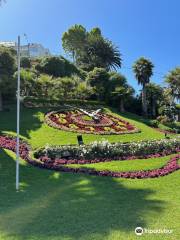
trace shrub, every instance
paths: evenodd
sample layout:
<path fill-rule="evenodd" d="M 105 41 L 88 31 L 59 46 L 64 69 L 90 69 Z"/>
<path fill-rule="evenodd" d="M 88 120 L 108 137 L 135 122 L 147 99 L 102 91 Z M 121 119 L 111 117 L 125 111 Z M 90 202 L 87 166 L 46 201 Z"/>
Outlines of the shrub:
<path fill-rule="evenodd" d="M 150 120 L 149 122 L 149 126 L 156 128 L 158 128 L 159 122 L 158 120 Z"/>
<path fill-rule="evenodd" d="M 157 117 L 157 119 L 160 123 L 165 124 L 171 121 L 169 119 L 167 116 L 161 115 Z"/>
<path fill-rule="evenodd" d="M 21 67 L 24 68 L 31 68 L 31 63 L 30 59 L 26 57 L 22 57 L 21 60 Z"/>
<path fill-rule="evenodd" d="M 68 76 L 68 77 L 72 75 L 73 74 L 78 74 L 79 72 L 75 65 L 74 65 L 62 56 L 58 57 L 52 56 L 54 57 L 47 57 L 42 59 L 40 63 L 35 66 L 36 70 L 42 73 L 45 73 L 51 75 L 55 77 L 63 77 Z"/>
<path fill-rule="evenodd" d="M 31 96 L 24 98 L 23 102 L 26 107 L 56 107 L 63 108 L 64 110 L 66 104 L 71 105 L 71 107 L 81 107 L 81 108 L 85 107 L 88 109 L 94 109 L 101 108 L 106 105 L 104 104 L 106 103 L 102 102 L 93 100 L 85 100 L 75 99 L 57 100 L 50 100 L 46 98 L 39 98 Z M 66 107 L 67 109 L 67 106 Z"/>

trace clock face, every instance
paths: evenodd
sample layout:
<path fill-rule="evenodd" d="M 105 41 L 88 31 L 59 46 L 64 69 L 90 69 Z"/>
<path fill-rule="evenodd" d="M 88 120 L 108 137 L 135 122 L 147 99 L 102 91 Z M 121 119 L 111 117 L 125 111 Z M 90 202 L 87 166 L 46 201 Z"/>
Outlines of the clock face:
<path fill-rule="evenodd" d="M 101 113 L 99 109 L 95 111 L 88 111 L 80 109 L 81 110 L 77 109 L 78 110 L 72 110 L 54 111 L 49 113 L 45 115 L 45 120 L 48 125 L 62 130 L 76 132 L 80 133 L 103 134 L 121 134 L 138 132 L 139 130 L 134 126 L 133 125 L 117 116 L 105 113 Z"/>

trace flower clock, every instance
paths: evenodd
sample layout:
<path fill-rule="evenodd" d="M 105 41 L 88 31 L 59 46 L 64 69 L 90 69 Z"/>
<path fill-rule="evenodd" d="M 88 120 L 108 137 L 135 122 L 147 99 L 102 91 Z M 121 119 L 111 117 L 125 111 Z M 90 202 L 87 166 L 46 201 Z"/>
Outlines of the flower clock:
<path fill-rule="evenodd" d="M 128 122 L 124 120 L 119 117 L 109 114 L 105 113 L 101 113 L 97 111 L 91 112 L 89 112 L 81 110 L 64 110 L 62 111 L 54 111 L 50 112 L 45 115 L 45 120 L 48 125 L 62 130 L 82 133 L 101 134 L 123 134 L 139 132 L 139 130 L 134 126 Z"/>

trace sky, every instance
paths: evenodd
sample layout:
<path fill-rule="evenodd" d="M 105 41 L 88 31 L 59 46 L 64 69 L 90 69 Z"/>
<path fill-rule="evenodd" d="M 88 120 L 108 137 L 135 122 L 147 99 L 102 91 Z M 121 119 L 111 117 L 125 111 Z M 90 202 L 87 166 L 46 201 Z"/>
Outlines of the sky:
<path fill-rule="evenodd" d="M 22 36 L 22 43 L 26 45 L 27 41 L 23 36 L 25 32 L 28 37 L 28 42 L 33 43 L 41 43 L 46 47 L 48 47 L 53 54 L 60 54 L 64 55 L 61 42 L 62 34 L 71 26 L 75 24 L 81 24 L 88 30 L 94 27 L 98 27 L 102 30 L 102 34 L 118 46 L 122 56 L 122 67 L 118 71 L 125 75 L 128 81 L 138 92 L 140 88 L 139 87 L 132 71 L 132 65 L 134 61 L 143 56 L 151 60 L 155 66 L 153 75 L 150 81 L 160 84 L 164 84 L 164 76 L 173 68 L 180 65 L 180 0 L 7 0 L 0 8 L 0 41 L 15 41 L 18 35 Z"/>

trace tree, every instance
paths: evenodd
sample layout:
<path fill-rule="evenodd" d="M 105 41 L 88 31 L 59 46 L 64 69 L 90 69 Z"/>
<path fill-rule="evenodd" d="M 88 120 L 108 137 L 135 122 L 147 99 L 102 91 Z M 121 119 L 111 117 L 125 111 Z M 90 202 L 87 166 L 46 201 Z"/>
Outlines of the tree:
<path fill-rule="evenodd" d="M 172 89 L 169 87 L 167 87 L 163 89 L 163 94 L 161 95 L 163 95 L 161 103 L 159 109 L 159 114 L 163 115 L 164 117 L 165 115 L 168 121 L 173 121 L 176 113 L 176 105 L 174 99 L 173 92 L 172 94 Z"/>
<path fill-rule="evenodd" d="M 133 66 L 133 70 L 135 74 L 135 76 L 138 82 L 138 84 L 142 85 L 142 106 L 144 115 L 147 116 L 147 107 L 146 90 L 146 85 L 150 82 L 150 78 L 153 74 L 153 70 L 154 66 L 151 61 L 143 57 L 141 57 L 135 62 Z"/>
<path fill-rule="evenodd" d="M 99 100 L 103 100 L 105 99 L 105 95 L 108 84 L 109 76 L 108 72 L 105 69 L 101 68 L 96 68 L 96 67 L 92 70 L 94 71 L 90 71 L 87 76 L 87 81 L 90 86 L 93 87 L 96 94 Z"/>
<path fill-rule="evenodd" d="M 108 71 L 112 69 L 117 69 L 115 68 L 121 67 L 121 59 L 119 50 L 112 42 L 108 40 L 103 38 L 101 35 L 92 33 L 88 35 L 87 39 L 87 43 L 84 48 L 82 52 L 79 55 L 77 59 L 77 63 L 81 68 L 86 70 L 89 71 L 94 69 L 94 67 L 103 68 L 104 68 Z"/>
<path fill-rule="evenodd" d="M 102 35 L 101 32 L 100 28 L 96 27 L 94 28 L 92 28 L 89 33 L 89 35 L 100 36 Z"/>
<path fill-rule="evenodd" d="M 39 64 L 36 64 L 35 69 L 41 73 L 45 73 L 46 74 L 51 75 L 54 77 L 58 77 L 71 76 L 71 75 L 76 73 L 77 75 L 79 72 L 79 70 L 73 64 L 63 57 L 62 56 L 58 57 L 52 56 L 54 57 L 46 57 L 41 60 Z"/>
<path fill-rule="evenodd" d="M 171 89 L 172 93 L 172 96 L 178 100 L 180 100 L 180 67 L 176 67 L 176 68 L 169 72 L 170 73 L 165 76 L 165 80 L 168 84 Z"/>
<path fill-rule="evenodd" d="M 77 82 L 72 78 L 66 77 L 62 77 L 64 78 L 59 78 L 54 80 L 53 93 L 56 97 L 56 98 L 66 100 L 72 98 L 74 98 L 76 96 Z"/>
<path fill-rule="evenodd" d="M 71 27 L 68 31 L 64 33 L 62 38 L 63 46 L 65 52 L 72 56 L 75 61 L 76 65 L 80 67 L 85 70 L 90 71 L 95 67 L 104 68 L 107 70 L 114 68 L 115 69 L 121 66 L 121 56 L 118 48 L 110 41 L 102 36 L 100 28 L 94 28 L 88 33 L 85 28 L 81 25 L 76 25 Z"/>
<path fill-rule="evenodd" d="M 161 102 L 163 98 L 163 88 L 161 86 L 154 83 L 149 83 L 149 85 L 148 83 L 146 87 L 147 95 L 147 100 L 148 108 L 152 117 L 156 117 L 158 108 L 159 107 Z"/>
<path fill-rule="evenodd" d="M 86 81 L 82 81 L 84 82 L 79 82 L 78 86 L 77 87 L 77 91 L 76 89 L 77 93 L 77 98 L 84 100 L 89 98 L 93 93 L 93 88 L 88 85 Z"/>
<path fill-rule="evenodd" d="M 21 81 L 21 95 L 23 96 L 27 96 L 34 95 L 35 91 L 36 82 L 37 78 L 36 74 L 28 69 L 21 69 L 20 75 Z M 17 79 L 17 71 L 15 74 L 15 78 Z"/>
<path fill-rule="evenodd" d="M 77 25 L 77 24 L 68 29 L 68 31 L 63 34 L 62 39 L 62 45 L 65 52 L 69 54 L 73 59 L 74 60 L 76 59 L 80 51 L 82 51 L 82 47 L 83 48 L 86 41 L 86 35 L 87 37 L 86 29 L 81 25 Z"/>
<path fill-rule="evenodd" d="M 5 47 L 0 47 L 0 111 L 2 111 L 3 107 L 3 98 L 2 94 L 7 92 L 8 91 L 13 88 L 15 81 L 14 83 L 13 79 L 14 81 L 13 76 L 15 69 L 15 59 L 13 55 L 13 51 Z"/>
<path fill-rule="evenodd" d="M 108 95 L 113 98 L 114 98 L 114 100 L 119 102 L 119 108 L 121 112 L 123 112 L 125 111 L 124 104 L 125 101 L 128 97 L 133 95 L 134 93 L 134 89 L 130 86 L 127 84 L 127 80 L 126 80 L 125 76 L 121 75 L 120 73 L 112 72 L 110 75 L 109 81 L 109 85 L 108 90 L 109 91 Z M 111 100 L 112 102 L 112 99 Z"/>
<path fill-rule="evenodd" d="M 41 74 L 38 78 L 36 82 L 36 92 L 38 96 L 41 96 L 47 99 L 51 97 L 53 84 L 52 77 L 46 74 Z"/>

